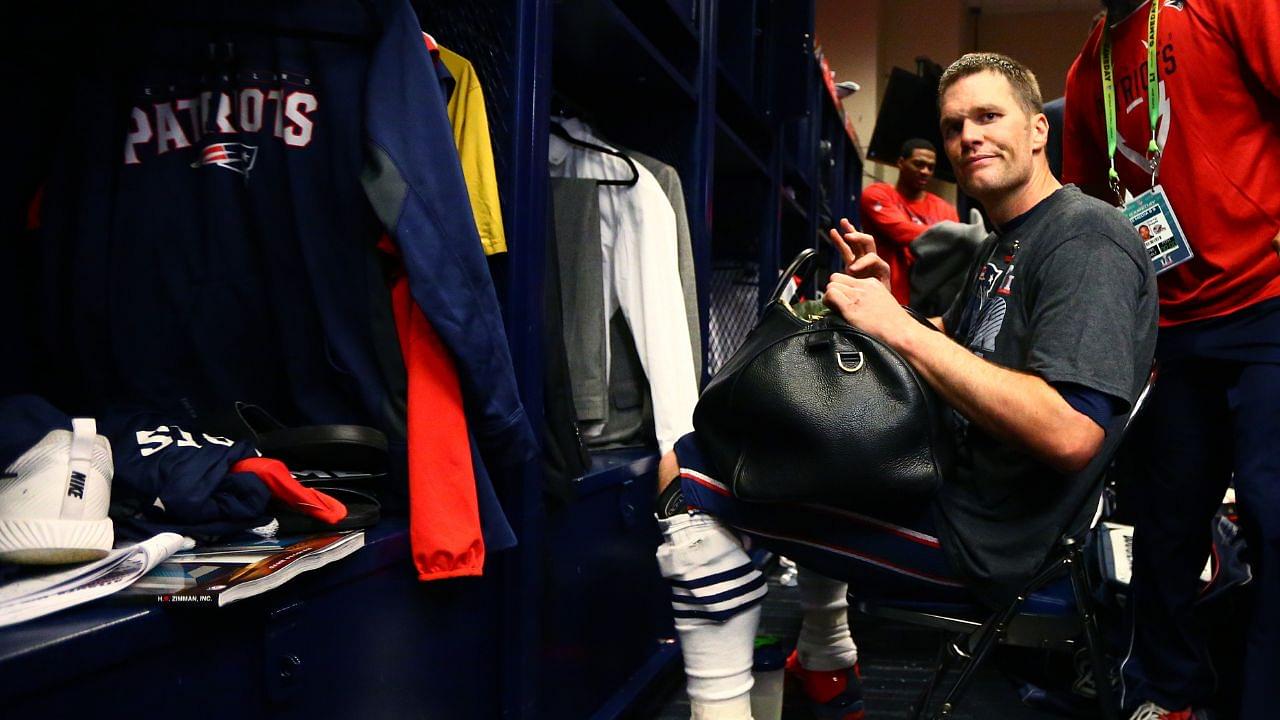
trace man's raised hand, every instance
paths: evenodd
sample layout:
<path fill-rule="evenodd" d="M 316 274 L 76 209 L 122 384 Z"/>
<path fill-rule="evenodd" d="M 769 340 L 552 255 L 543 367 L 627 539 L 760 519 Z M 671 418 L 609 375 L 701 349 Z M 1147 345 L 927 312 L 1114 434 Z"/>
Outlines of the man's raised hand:
<path fill-rule="evenodd" d="M 890 271 L 888 263 L 875 252 L 875 242 L 872 236 L 858 231 L 846 218 L 841 218 L 841 232 L 833 228 L 829 230 L 828 239 L 836 249 L 840 252 L 845 273 L 855 278 L 867 278 L 879 280 L 886 288 L 890 290 Z"/>

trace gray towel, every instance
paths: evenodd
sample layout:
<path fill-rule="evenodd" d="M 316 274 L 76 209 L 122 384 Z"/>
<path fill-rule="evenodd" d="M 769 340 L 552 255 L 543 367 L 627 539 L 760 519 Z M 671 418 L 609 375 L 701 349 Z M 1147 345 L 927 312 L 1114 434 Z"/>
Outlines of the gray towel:
<path fill-rule="evenodd" d="M 910 274 L 910 306 L 929 317 L 937 316 L 945 312 L 961 289 L 974 255 L 988 234 L 982 224 L 967 224 L 949 221 L 942 221 L 930 227 L 911 242 L 910 247 L 916 258 Z"/>

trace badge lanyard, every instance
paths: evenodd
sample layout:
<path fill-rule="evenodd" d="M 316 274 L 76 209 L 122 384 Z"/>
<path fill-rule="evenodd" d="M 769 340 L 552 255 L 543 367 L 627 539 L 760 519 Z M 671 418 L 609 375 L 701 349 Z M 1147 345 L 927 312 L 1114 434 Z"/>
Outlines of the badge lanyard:
<path fill-rule="evenodd" d="M 1118 205 L 1124 205 L 1118 173 L 1115 166 L 1115 156 L 1117 148 L 1117 133 L 1114 76 L 1109 18 L 1104 18 L 1101 58 L 1101 64 L 1107 144 L 1109 159 L 1109 183 Z M 1147 150 L 1149 157 L 1148 161 L 1152 175 L 1152 182 L 1154 186 L 1161 155 L 1161 149 L 1157 141 L 1159 105 L 1159 84 L 1156 42 L 1159 8 L 1162 0 L 1150 0 L 1151 5 L 1149 14 L 1147 40 L 1148 59 L 1147 68 L 1148 94 L 1148 107 L 1151 130 L 1151 137 Z"/>

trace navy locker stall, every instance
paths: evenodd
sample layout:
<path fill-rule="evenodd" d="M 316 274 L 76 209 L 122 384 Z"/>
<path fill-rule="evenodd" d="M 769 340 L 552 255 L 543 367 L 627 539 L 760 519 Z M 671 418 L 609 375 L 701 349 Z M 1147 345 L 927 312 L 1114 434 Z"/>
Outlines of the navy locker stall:
<path fill-rule="evenodd" d="M 653 555 L 658 535 L 651 508 L 657 453 L 641 449 L 600 453 L 567 497 L 545 498 L 540 467 L 525 467 L 494 478 L 521 545 L 490 557 L 486 577 L 420 584 L 413 578 L 404 521 L 388 520 L 369 533 L 369 546 L 351 558 L 297 579 L 274 592 L 209 614 L 97 603 L 0 630 L 0 697 L 5 716 L 61 717 L 87 711 L 104 718 L 154 717 L 409 718 L 613 718 L 634 712 L 656 681 L 679 668 L 667 598 Z M 820 242 L 820 217 L 855 216 L 862 162 L 822 84 L 813 49 L 813 3 L 767 0 L 414 0 L 425 30 L 473 62 L 484 85 L 510 253 L 492 261 L 523 399 L 534 418 L 542 414 L 542 278 L 547 210 L 547 127 L 552 105 L 570 104 L 608 138 L 676 166 L 684 185 L 696 260 L 706 375 L 733 352 L 754 322 L 760 299 L 792 253 Z"/>

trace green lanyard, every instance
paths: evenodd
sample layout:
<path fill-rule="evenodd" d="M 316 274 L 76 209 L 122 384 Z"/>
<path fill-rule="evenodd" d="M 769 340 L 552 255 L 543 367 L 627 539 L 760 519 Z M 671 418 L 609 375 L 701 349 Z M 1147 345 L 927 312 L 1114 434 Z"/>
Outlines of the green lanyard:
<path fill-rule="evenodd" d="M 1108 18 L 1104 18 L 1103 37 L 1101 52 L 1101 65 L 1108 154 L 1109 158 L 1109 183 L 1118 205 L 1123 203 L 1119 176 L 1115 166 L 1115 155 L 1117 148 L 1117 134 L 1114 78 L 1112 59 L 1112 46 Z M 1159 9 L 1162 0 L 1150 0 L 1147 41 L 1148 57 L 1147 69 L 1149 118 L 1151 129 L 1151 138 L 1147 149 L 1153 185 L 1161 157 L 1161 149 L 1157 141 L 1159 106 L 1159 84 L 1156 41 Z"/>

